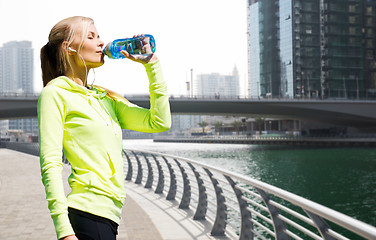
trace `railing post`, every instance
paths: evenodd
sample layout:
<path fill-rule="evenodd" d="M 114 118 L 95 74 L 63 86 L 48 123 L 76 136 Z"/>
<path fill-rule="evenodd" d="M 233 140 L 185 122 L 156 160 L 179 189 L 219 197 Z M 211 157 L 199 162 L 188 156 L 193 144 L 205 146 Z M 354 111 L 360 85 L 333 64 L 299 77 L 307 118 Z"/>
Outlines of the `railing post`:
<path fill-rule="evenodd" d="M 132 163 L 130 159 L 130 158 L 126 152 L 126 151 L 123 150 L 124 153 L 127 159 L 128 166 L 126 178 L 125 180 L 130 181 L 132 179 L 133 169 Z"/>
<path fill-rule="evenodd" d="M 206 189 L 204 185 L 204 183 L 200 175 L 196 170 L 194 166 L 190 163 L 188 163 L 194 174 L 195 175 L 198 186 L 199 195 L 198 199 L 198 203 L 196 211 L 193 218 L 195 220 L 204 220 L 206 216 L 208 202 L 207 204 L 207 196 Z"/>
<path fill-rule="evenodd" d="M 154 159 L 156 163 L 158 170 L 158 181 L 155 192 L 156 193 L 158 194 L 163 193 L 164 183 L 164 173 L 160 164 L 155 155 L 153 154 L 152 156 Z"/>
<path fill-rule="evenodd" d="M 153 179 L 153 170 L 150 162 L 147 156 L 143 153 L 142 153 L 146 161 L 148 169 L 148 176 L 146 181 L 145 188 L 150 188 L 152 187 Z"/>
<path fill-rule="evenodd" d="M 176 176 L 173 169 L 171 165 L 165 157 L 163 156 L 162 158 L 164 159 L 168 167 L 170 175 L 170 185 L 168 193 L 166 199 L 169 200 L 174 200 L 176 195 L 177 186 L 176 185 Z"/>
<path fill-rule="evenodd" d="M 322 239 L 329 240 L 334 240 L 337 238 L 334 238 L 331 236 L 327 234 L 327 230 L 331 228 L 329 226 L 323 219 L 317 215 L 309 211 L 304 209 L 304 210 L 307 214 L 312 220 L 315 223 L 316 227 L 320 233 L 320 235 L 324 238 Z"/>
<path fill-rule="evenodd" d="M 231 177 L 227 176 L 225 176 L 225 177 L 233 189 L 238 201 L 240 209 L 241 215 L 241 230 L 239 240 L 243 240 L 252 239 L 254 238 L 254 235 L 252 231 L 253 229 L 253 224 L 251 220 L 251 213 L 247 210 L 248 206 L 247 202 L 242 198 L 243 194 L 240 190 L 236 188 L 236 184 L 232 179 Z"/>
<path fill-rule="evenodd" d="M 225 204 L 225 199 L 223 195 L 221 194 L 223 193 L 222 189 L 219 185 L 218 181 L 213 177 L 213 175 L 209 169 L 204 168 L 205 172 L 207 173 L 211 180 L 216 194 L 217 204 L 217 208 L 216 217 L 211 233 L 212 236 L 222 236 L 226 235 L 224 233 L 226 228 L 227 212 L 227 208 Z"/>
<path fill-rule="evenodd" d="M 137 154 L 132 151 L 132 152 L 134 155 L 136 159 L 138 168 L 136 179 L 135 183 L 137 184 L 141 184 L 143 172 L 142 174 L 142 166 L 140 161 L 137 155 Z"/>
<path fill-rule="evenodd" d="M 183 193 L 181 201 L 179 205 L 180 210 L 181 209 L 185 209 L 189 208 L 190 201 L 191 197 L 191 191 L 190 182 L 184 168 L 183 168 L 178 160 L 174 159 L 174 160 L 178 166 L 181 171 L 181 172 L 183 179 Z"/>
<path fill-rule="evenodd" d="M 278 209 L 269 203 L 270 199 L 268 195 L 262 190 L 258 188 L 255 187 L 255 188 L 259 193 L 261 196 L 264 202 L 267 207 L 270 214 L 273 222 L 273 226 L 276 237 L 276 239 L 281 240 L 290 239 L 290 237 L 286 234 L 285 229 L 286 231 L 286 226 L 284 222 L 278 218 L 279 213 Z"/>

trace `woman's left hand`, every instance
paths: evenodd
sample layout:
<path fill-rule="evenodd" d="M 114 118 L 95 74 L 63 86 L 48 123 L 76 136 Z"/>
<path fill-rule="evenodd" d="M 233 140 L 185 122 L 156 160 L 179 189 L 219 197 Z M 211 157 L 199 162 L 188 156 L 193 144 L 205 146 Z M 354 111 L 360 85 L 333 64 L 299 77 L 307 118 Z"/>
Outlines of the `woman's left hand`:
<path fill-rule="evenodd" d="M 127 51 L 123 50 L 121 52 L 125 57 L 133 61 L 138 62 L 144 64 L 158 60 L 158 59 L 155 53 L 152 52 L 150 44 L 150 40 L 149 37 L 145 37 L 142 41 L 143 45 L 141 51 L 142 49 L 143 54 L 142 55 L 140 54 L 133 55 L 128 53 Z M 132 37 L 137 37 L 142 35 L 136 35 Z"/>

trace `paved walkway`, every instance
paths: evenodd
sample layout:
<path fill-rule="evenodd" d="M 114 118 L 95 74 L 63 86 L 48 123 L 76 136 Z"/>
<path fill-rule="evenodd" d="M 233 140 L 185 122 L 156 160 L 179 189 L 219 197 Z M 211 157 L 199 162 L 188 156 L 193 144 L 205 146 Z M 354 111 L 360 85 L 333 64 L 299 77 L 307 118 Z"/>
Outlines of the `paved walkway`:
<path fill-rule="evenodd" d="M 56 239 L 56 236 L 45 198 L 44 188 L 41 180 L 39 164 L 39 157 L 26 154 L 6 149 L 0 149 L 0 239 L 16 240 L 43 240 Z M 118 240 L 135 239 L 163 239 L 149 217 L 141 207 L 128 195 L 123 212 L 123 216 L 119 231 Z M 69 166 L 64 166 L 63 174 L 64 180 L 68 177 L 70 170 Z M 68 190 L 67 180 L 65 186 Z"/>
<path fill-rule="evenodd" d="M 39 157 L 26 154 L 6 149 L 0 148 L 0 239 L 15 240 L 51 240 L 56 239 L 56 236 L 45 198 L 44 188 L 41 181 L 39 162 Z M 211 239 L 209 230 L 210 226 L 206 223 L 191 220 L 192 212 L 180 210 L 176 207 L 177 202 L 166 201 L 164 195 L 157 195 L 139 185 L 129 182 L 126 183 L 127 197 L 119 229 L 118 240 L 146 240 L 151 239 L 155 240 L 164 239 L 172 240 L 199 239 Z M 65 164 L 63 172 L 63 178 L 67 179 L 70 172 L 69 166 Z M 64 181 L 67 192 L 69 187 L 66 180 Z"/>

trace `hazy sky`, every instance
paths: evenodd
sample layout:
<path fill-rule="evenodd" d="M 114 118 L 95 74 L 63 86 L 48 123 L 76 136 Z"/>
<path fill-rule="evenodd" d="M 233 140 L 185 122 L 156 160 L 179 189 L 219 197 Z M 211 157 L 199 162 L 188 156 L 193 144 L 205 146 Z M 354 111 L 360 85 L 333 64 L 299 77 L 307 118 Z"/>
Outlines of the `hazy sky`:
<path fill-rule="evenodd" d="M 190 71 L 192 67 L 194 75 L 201 73 L 214 73 L 227 74 L 231 73 L 235 65 L 239 69 L 241 94 L 244 94 L 247 69 L 247 19 L 246 0 L 144 0 L 140 1 L 118 0 L 99 1 L 95 0 L 67 0 L 63 1 L 45 0 L 0 0 L 0 46 L 9 41 L 15 40 L 19 41 L 26 40 L 32 41 L 34 51 L 35 89 L 38 93 L 42 87 L 39 54 L 40 48 L 47 43 L 50 30 L 57 22 L 67 17 L 79 15 L 93 18 L 98 31 L 102 39 L 106 43 L 115 39 L 129 37 L 135 34 L 146 33 L 154 35 L 157 46 L 156 52 L 161 61 L 164 75 L 168 85 L 169 92 L 175 95 L 186 94 L 186 81 L 190 81 Z M 142 65 L 125 60 L 111 60 L 106 57 L 106 63 L 95 71 L 95 83 L 125 94 L 148 93 L 148 83 L 144 69 Z M 88 82 L 92 83 L 93 77 L 91 73 Z"/>

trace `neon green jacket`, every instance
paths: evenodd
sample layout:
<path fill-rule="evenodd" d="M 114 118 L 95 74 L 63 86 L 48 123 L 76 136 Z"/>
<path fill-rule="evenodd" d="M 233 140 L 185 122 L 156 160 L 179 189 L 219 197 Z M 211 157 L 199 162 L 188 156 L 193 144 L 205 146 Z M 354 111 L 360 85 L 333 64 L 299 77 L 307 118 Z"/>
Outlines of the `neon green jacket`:
<path fill-rule="evenodd" d="M 38 109 L 40 156 L 40 161 L 42 180 L 45 188 L 48 204 L 55 227 L 58 239 L 74 233 L 68 218 L 67 206 L 107 218 L 119 223 L 123 204 L 125 199 L 123 162 L 122 153 L 122 129 L 127 129 L 154 133 L 168 130 L 171 125 L 171 118 L 166 85 L 163 78 L 159 61 L 144 65 L 149 79 L 150 103 L 150 109 L 141 108 L 121 98 L 110 98 L 104 89 L 96 88 L 90 90 L 77 84 L 68 78 L 63 76 L 52 80 L 42 91 L 38 101 Z M 72 172 L 68 180 L 72 191 L 65 197 L 62 178 L 62 150 L 71 164 Z"/>

